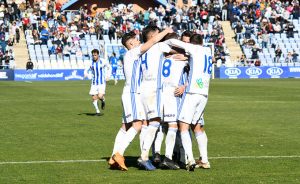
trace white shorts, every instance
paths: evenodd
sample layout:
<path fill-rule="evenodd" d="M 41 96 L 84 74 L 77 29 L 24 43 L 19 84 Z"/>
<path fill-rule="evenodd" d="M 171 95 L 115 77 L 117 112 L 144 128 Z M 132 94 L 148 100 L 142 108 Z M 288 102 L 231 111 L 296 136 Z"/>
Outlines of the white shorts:
<path fill-rule="evenodd" d="M 89 94 L 92 95 L 105 94 L 106 85 L 104 84 L 100 85 L 91 85 L 91 86 Z"/>
<path fill-rule="evenodd" d="M 136 93 L 123 93 L 122 96 L 123 114 L 123 119 L 125 123 L 130 123 L 137 120 L 145 120 L 145 115 L 141 101 L 140 94 Z"/>
<path fill-rule="evenodd" d="M 182 98 L 174 96 L 175 87 L 167 87 L 163 89 L 162 94 L 162 99 L 163 117 L 163 121 L 166 122 L 177 122 L 178 110 L 178 108 L 180 104 L 180 99 Z"/>
<path fill-rule="evenodd" d="M 148 120 L 159 117 L 161 118 L 161 109 L 162 111 L 161 104 L 161 90 L 153 91 L 153 89 L 143 89 L 142 93 L 141 94 L 141 98 L 144 111 L 146 116 L 146 120 Z"/>
<path fill-rule="evenodd" d="M 204 111 L 205 107 L 207 103 L 207 97 L 203 95 L 199 94 L 191 93 L 185 93 L 182 98 L 182 99 L 178 112 L 178 120 L 189 124 L 196 124 L 200 119 Z"/>

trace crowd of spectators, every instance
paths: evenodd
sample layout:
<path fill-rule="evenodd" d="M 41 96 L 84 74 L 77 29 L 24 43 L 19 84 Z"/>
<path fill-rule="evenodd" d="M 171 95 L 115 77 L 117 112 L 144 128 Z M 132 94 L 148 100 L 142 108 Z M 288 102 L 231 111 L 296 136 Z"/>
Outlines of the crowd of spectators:
<path fill-rule="evenodd" d="M 140 35 L 142 28 L 148 25 L 156 25 L 162 29 L 168 26 L 172 25 L 176 32 L 180 34 L 185 30 L 189 30 L 203 35 L 206 42 L 215 45 L 215 57 L 225 63 L 225 56 L 229 54 L 224 47 L 225 40 L 224 35 L 220 21 L 221 20 L 222 12 L 218 1 L 212 1 L 207 4 L 204 2 L 196 6 L 189 8 L 185 7 L 181 8 L 176 7 L 174 4 L 170 4 L 166 7 L 161 6 L 157 7 L 150 7 L 146 11 L 134 12 L 132 5 L 114 4 L 109 8 L 102 12 L 98 12 L 90 10 L 90 5 L 86 4 L 78 10 L 74 11 L 61 11 L 61 5 L 54 0 L 50 0 L 48 7 L 48 11 L 45 12 L 43 7 L 45 2 L 44 0 L 39 3 L 34 3 L 32 8 L 29 4 L 25 11 L 20 13 L 23 21 L 23 28 L 27 35 L 31 40 L 30 44 L 36 44 L 47 45 L 49 50 L 49 54 L 55 54 L 60 57 L 74 55 L 82 55 L 80 41 L 86 34 L 95 35 L 97 39 L 103 39 L 104 35 L 108 36 L 109 40 L 113 40 L 120 39 L 124 33 L 134 30 L 138 36 Z"/>
<path fill-rule="evenodd" d="M 20 4 L 19 6 L 13 1 L 9 4 L 5 3 L 5 1 L 1 1 L 0 4 L 0 69 L 6 69 L 13 68 L 14 66 L 14 55 L 13 46 L 14 44 L 18 44 L 20 40 L 20 32 L 22 27 L 21 16 L 21 10 L 24 10 L 24 4 Z"/>
<path fill-rule="evenodd" d="M 287 37 L 293 37 L 294 33 L 294 26 L 290 20 L 299 18 L 299 4 L 296 0 L 283 2 L 276 0 L 262 0 L 251 3 L 244 2 L 211 0 L 212 1 L 201 1 L 196 6 L 179 8 L 170 2 L 166 7 L 161 5 L 157 7 L 150 7 L 146 11 L 134 12 L 132 5 L 116 4 L 112 4 L 111 7 L 101 12 L 96 11 L 97 7 L 91 8 L 90 4 L 86 4 L 75 11 L 61 11 L 62 5 L 54 0 L 47 1 L 44 0 L 40 1 L 36 1 L 31 5 L 25 3 L 25 1 L 17 5 L 13 0 L 11 4 L 0 3 L 0 24 L 1 58 L 13 58 L 13 53 L 10 49 L 12 45 L 19 42 L 20 36 L 20 31 L 24 31 L 29 40 L 29 44 L 38 45 L 47 45 L 49 55 L 54 54 L 60 57 L 70 57 L 71 55 L 82 56 L 82 46 L 80 40 L 87 35 L 94 35 L 98 39 L 103 39 L 106 35 L 110 41 L 120 39 L 124 33 L 134 30 L 138 36 L 146 25 L 156 25 L 162 29 L 171 25 L 179 35 L 185 30 L 189 30 L 196 33 L 202 34 L 206 43 L 210 43 L 214 45 L 214 52 L 216 60 L 225 63 L 229 53 L 225 43 L 224 34 L 220 20 L 230 20 L 232 27 L 236 33 L 236 40 L 244 47 L 250 48 L 252 52 L 251 58 L 239 58 L 240 62 L 246 65 L 256 63 L 252 60 L 258 60 L 258 53 L 264 48 L 278 46 L 272 41 L 273 33 L 287 32 Z M 296 61 L 297 54 L 291 53 L 292 59 L 286 59 L 286 61 Z M 246 59 L 252 59 L 251 63 Z M 8 59 L 3 62 L 7 64 Z M 277 61 L 275 57 L 273 61 Z"/>
<path fill-rule="evenodd" d="M 222 9 L 226 12 L 231 23 L 231 25 L 234 30 L 236 34 L 236 41 L 243 47 L 250 48 L 252 51 L 252 57 L 246 59 L 251 59 L 251 62 L 245 62 L 244 63 L 242 59 L 239 63 L 252 64 L 256 61 L 252 59 L 258 60 L 257 52 L 261 52 L 263 48 L 271 48 L 280 49 L 274 38 L 274 33 L 286 33 L 286 38 L 294 38 L 295 28 L 293 24 L 292 19 L 299 19 L 299 1 L 295 0 L 289 1 L 269 0 L 261 0 L 254 3 L 250 3 L 244 2 L 238 3 L 234 1 L 229 1 L 229 3 L 225 3 Z M 297 61 L 297 55 L 294 50 L 294 53 L 290 53 L 285 60 L 289 62 L 292 61 Z M 274 58 L 274 62 L 279 62 L 279 58 L 281 57 L 282 52 L 280 55 L 276 53 L 276 58 Z M 295 59 L 288 59 L 293 58 Z"/>

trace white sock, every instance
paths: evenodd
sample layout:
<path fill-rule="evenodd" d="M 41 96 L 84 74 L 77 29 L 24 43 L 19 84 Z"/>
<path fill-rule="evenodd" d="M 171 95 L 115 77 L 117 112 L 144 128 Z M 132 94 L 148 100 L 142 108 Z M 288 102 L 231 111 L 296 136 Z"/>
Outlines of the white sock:
<path fill-rule="evenodd" d="M 137 133 L 136 129 L 133 127 L 131 127 L 128 131 L 127 129 L 126 135 L 122 141 L 122 144 L 121 142 L 119 153 L 122 155 L 124 155 L 124 153 L 126 149 L 132 141 Z"/>
<path fill-rule="evenodd" d="M 142 126 L 139 138 L 140 138 L 140 145 L 141 153 L 143 149 L 143 145 L 145 134 L 147 131 L 148 126 L 144 125 L 142 125 Z"/>
<path fill-rule="evenodd" d="M 122 144 L 122 140 L 126 137 L 126 131 L 123 129 L 121 127 L 117 134 L 115 139 L 112 155 L 113 155 L 120 150 L 120 145 Z"/>
<path fill-rule="evenodd" d="M 94 106 L 96 110 L 96 113 L 100 113 L 100 111 L 98 107 L 98 102 L 97 104 L 98 100 L 94 100 L 93 103 Z"/>
<path fill-rule="evenodd" d="M 155 153 L 159 153 L 160 155 L 161 147 L 164 137 L 164 134 L 162 130 L 162 127 L 160 126 L 158 131 L 157 132 L 156 137 L 154 141 L 154 151 Z"/>
<path fill-rule="evenodd" d="M 182 145 L 183 145 L 185 152 L 188 158 L 188 162 L 192 163 L 196 163 L 195 162 L 193 155 L 192 147 L 192 143 L 189 132 L 188 131 L 184 131 L 182 132 L 181 133 Z"/>
<path fill-rule="evenodd" d="M 145 134 L 143 144 L 143 148 L 141 156 L 142 160 L 148 160 L 149 158 L 149 151 L 153 142 L 153 141 L 155 137 L 156 132 L 160 124 L 159 122 L 151 122 L 153 123 L 149 124 L 148 128 Z"/>
<path fill-rule="evenodd" d="M 175 144 L 176 136 L 177 128 L 174 128 L 170 127 L 169 129 L 168 127 L 168 131 L 167 133 L 165 142 L 166 146 L 165 156 L 170 159 L 172 160 L 172 157 Z"/>
<path fill-rule="evenodd" d="M 208 161 L 208 156 L 207 147 L 208 139 L 206 134 L 205 131 L 203 132 L 198 132 L 196 133 L 196 137 L 197 141 L 200 154 L 200 157 L 203 159 L 201 160 L 203 163 L 207 163 Z"/>

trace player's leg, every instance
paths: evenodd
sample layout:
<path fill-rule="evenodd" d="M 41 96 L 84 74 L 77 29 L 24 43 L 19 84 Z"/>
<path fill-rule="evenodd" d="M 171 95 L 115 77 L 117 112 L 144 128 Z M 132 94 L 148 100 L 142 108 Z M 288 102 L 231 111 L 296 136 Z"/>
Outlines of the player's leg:
<path fill-rule="evenodd" d="M 98 97 L 97 93 L 98 95 L 98 90 L 97 86 L 93 85 L 92 84 L 89 92 L 89 93 L 92 97 L 92 103 L 96 111 L 96 114 L 94 115 L 100 115 L 100 111 L 98 105 Z"/>
<path fill-rule="evenodd" d="M 162 125 L 160 125 L 157 132 L 156 133 L 156 134 L 152 147 L 153 162 L 158 165 L 161 161 L 161 147 L 164 137 L 164 135 Z"/>
<path fill-rule="evenodd" d="M 207 97 L 203 96 L 204 95 L 199 95 L 198 100 L 199 98 L 199 103 L 196 109 L 196 111 L 193 119 L 192 122 L 193 125 L 192 128 L 195 134 L 196 139 L 198 144 L 198 147 L 201 159 L 198 160 L 201 160 L 197 162 L 197 166 L 200 167 L 208 169 L 210 168 L 210 165 L 208 161 L 207 149 L 207 145 L 208 139 L 203 127 L 204 123 L 203 114 L 205 107 L 207 103 Z"/>
<path fill-rule="evenodd" d="M 165 142 L 166 145 L 165 156 L 164 160 L 161 162 L 160 167 L 163 169 L 171 169 L 175 170 L 180 169 L 180 166 L 175 162 L 172 159 L 173 152 L 175 144 L 176 136 L 178 128 L 177 123 L 178 122 L 169 122 L 168 125 L 168 129 Z"/>
<path fill-rule="evenodd" d="M 118 165 L 113 159 L 112 156 L 118 152 L 121 146 L 122 142 L 122 141 L 126 135 L 126 128 L 124 120 L 122 120 L 122 125 L 117 134 L 115 140 L 112 154 L 110 159 L 109 160 L 108 164 L 109 164 L 111 169 L 115 169 L 119 166 Z"/>
<path fill-rule="evenodd" d="M 208 169 L 210 168 L 210 164 L 208 160 L 208 150 L 207 152 L 208 139 L 206 133 L 204 129 L 204 121 L 203 116 L 202 116 L 196 125 L 193 127 L 195 135 L 198 145 L 198 147 L 200 155 L 199 159 L 197 162 L 197 167 L 204 168 L 204 169 Z"/>
<path fill-rule="evenodd" d="M 142 124 L 141 132 L 139 137 L 140 139 L 140 147 L 142 153 L 143 147 L 143 146 L 145 134 L 147 132 L 148 124 L 148 123 L 145 119 Z"/>
<path fill-rule="evenodd" d="M 117 68 L 113 68 L 112 71 L 113 77 L 115 82 L 115 86 L 117 83 L 118 82 L 116 72 L 117 74 Z"/>
<path fill-rule="evenodd" d="M 141 160 L 139 161 L 139 165 L 144 167 L 147 170 L 154 170 L 156 169 L 149 160 L 149 151 L 154 140 L 155 136 L 155 135 L 160 125 L 161 118 L 160 117 L 160 109 L 161 105 L 160 98 L 160 91 L 145 90 L 146 94 L 144 94 L 142 98 L 144 103 L 143 103 L 147 118 L 149 119 L 149 125 L 145 134 L 143 144 L 143 149 L 141 155 Z"/>
<path fill-rule="evenodd" d="M 99 85 L 98 88 L 98 98 L 100 99 L 101 103 L 101 109 L 104 110 L 105 108 L 105 96 L 104 98 L 105 94 L 106 84 L 101 84 L 103 85 Z"/>
<path fill-rule="evenodd" d="M 181 104 L 179 108 L 179 113 L 178 118 L 181 136 L 182 144 L 184 148 L 185 152 L 187 156 L 187 164 L 186 169 L 190 171 L 193 171 L 195 167 L 195 160 L 193 155 L 192 146 L 192 142 L 189 131 L 190 125 L 193 119 L 194 114 L 196 110 L 197 105 L 197 101 L 194 94 L 192 94 L 186 93 L 188 94 L 184 94 Z"/>
<path fill-rule="evenodd" d="M 126 128 L 126 132 L 125 136 L 123 136 L 119 146 L 118 145 L 118 149 L 113 156 L 113 158 L 118 164 L 121 168 L 123 170 L 127 170 L 127 168 L 124 161 L 124 157 L 123 156 L 125 151 L 132 141 L 136 135 L 141 130 L 142 122 L 141 120 L 145 118 L 143 111 L 141 109 L 141 105 L 142 107 L 139 97 L 139 95 L 134 93 L 129 93 L 127 94 L 123 94 L 122 97 L 123 111 L 124 109 L 123 119 L 124 117 L 125 123 L 129 122 L 125 128 Z"/>
<path fill-rule="evenodd" d="M 166 137 L 165 143 L 166 145 L 165 156 L 170 159 L 172 160 L 172 157 L 175 144 L 176 136 L 178 128 L 177 123 L 178 122 L 169 122 L 168 125 L 168 131 Z"/>

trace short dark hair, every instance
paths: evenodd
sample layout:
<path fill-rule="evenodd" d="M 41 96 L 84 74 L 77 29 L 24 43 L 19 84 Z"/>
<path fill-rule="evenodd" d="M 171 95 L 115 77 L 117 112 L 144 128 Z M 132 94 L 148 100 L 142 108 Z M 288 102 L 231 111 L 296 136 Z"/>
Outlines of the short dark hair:
<path fill-rule="evenodd" d="M 125 33 L 122 38 L 122 41 L 121 41 L 123 45 L 127 48 L 127 44 L 126 46 L 127 41 L 133 38 L 135 38 L 136 34 L 132 31 L 128 33 Z"/>
<path fill-rule="evenodd" d="M 164 37 L 162 41 L 168 40 L 171 39 L 178 39 L 178 35 L 174 32 L 173 33 L 169 33 Z"/>
<path fill-rule="evenodd" d="M 98 49 L 94 49 L 90 52 L 93 54 L 93 53 L 97 53 L 99 56 L 99 50 Z"/>
<path fill-rule="evenodd" d="M 147 38 L 150 32 L 153 32 L 158 30 L 159 32 L 160 30 L 157 26 L 149 25 L 150 26 L 145 27 L 142 32 L 142 39 L 144 43 L 148 41 L 148 38 Z"/>
<path fill-rule="evenodd" d="M 203 39 L 202 35 L 198 34 L 193 34 L 195 35 L 192 35 L 190 39 L 190 43 L 200 45 L 204 44 L 203 43 Z"/>
<path fill-rule="evenodd" d="M 186 30 L 186 31 L 183 32 L 181 36 L 181 39 L 183 36 L 191 38 L 193 34 L 191 31 Z"/>

